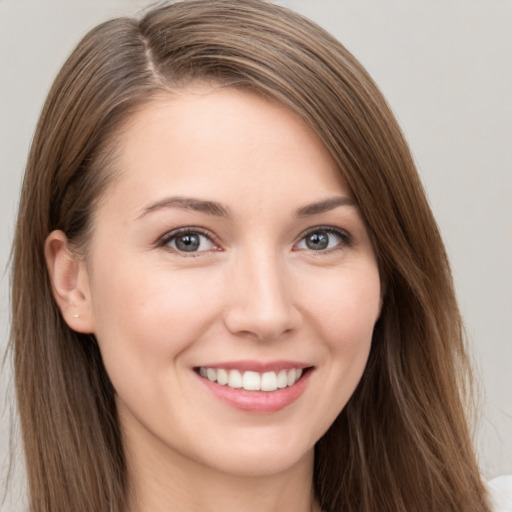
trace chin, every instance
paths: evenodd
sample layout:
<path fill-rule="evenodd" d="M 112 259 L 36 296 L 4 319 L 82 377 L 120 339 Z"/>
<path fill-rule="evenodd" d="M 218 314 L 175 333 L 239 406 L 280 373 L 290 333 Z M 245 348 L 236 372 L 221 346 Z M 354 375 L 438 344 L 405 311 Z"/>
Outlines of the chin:
<path fill-rule="evenodd" d="M 304 464 L 308 464 L 313 462 L 313 448 L 299 454 L 295 452 L 281 449 L 265 450 L 255 449 L 249 452 L 237 453 L 226 453 L 223 458 L 221 463 L 217 463 L 212 467 L 217 471 L 237 477 L 257 478 L 258 477 L 263 478 L 291 471 L 295 468 Z"/>
<path fill-rule="evenodd" d="M 233 435 L 229 437 L 229 443 L 220 442 L 208 452 L 208 459 L 203 462 L 217 470 L 230 475 L 242 477 L 265 477 L 288 471 L 299 465 L 313 463 L 314 442 L 308 439 L 299 438 L 281 433 L 277 436 L 273 433 L 264 431 L 255 435 L 251 435 L 252 439 L 247 440 L 247 435 L 235 440 Z"/>

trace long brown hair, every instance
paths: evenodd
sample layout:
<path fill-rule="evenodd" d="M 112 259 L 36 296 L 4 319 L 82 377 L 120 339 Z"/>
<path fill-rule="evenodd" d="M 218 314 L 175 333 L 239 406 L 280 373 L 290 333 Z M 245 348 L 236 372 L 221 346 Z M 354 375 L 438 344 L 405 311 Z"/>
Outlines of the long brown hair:
<path fill-rule="evenodd" d="M 121 512 L 126 505 L 126 468 L 112 385 L 105 371 L 95 338 L 74 332 L 65 323 L 54 300 L 44 258 L 44 241 L 52 230 L 61 229 L 76 246 L 86 246 L 95 205 L 115 175 L 115 142 L 125 121 L 155 95 L 197 80 L 253 91 L 281 102 L 303 117 L 331 152 L 353 193 L 373 242 L 385 291 L 383 310 L 375 329 L 371 352 L 362 380 L 344 410 L 315 447 L 314 492 L 325 512 L 356 511 L 487 511 L 486 498 L 471 444 L 464 410 L 469 373 L 461 323 L 445 251 L 405 140 L 384 98 L 362 66 L 339 42 L 313 23 L 288 10 L 260 0 L 193 0 L 155 7 L 138 19 L 120 18 L 102 24 L 86 35 L 63 67 L 50 92 L 39 121 L 26 168 L 15 238 L 12 289 L 12 345 L 14 349 L 16 387 L 26 457 L 31 509 L 38 512 L 103 511 Z"/>

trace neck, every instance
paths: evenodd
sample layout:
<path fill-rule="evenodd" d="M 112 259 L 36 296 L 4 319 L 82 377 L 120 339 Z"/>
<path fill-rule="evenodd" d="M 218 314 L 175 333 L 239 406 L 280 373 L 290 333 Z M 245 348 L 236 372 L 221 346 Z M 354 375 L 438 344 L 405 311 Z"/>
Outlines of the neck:
<path fill-rule="evenodd" d="M 203 465 L 175 453 L 171 457 L 163 452 L 156 457 L 137 457 L 136 453 L 129 453 L 128 467 L 130 496 L 128 512 L 197 512 L 237 512 L 241 510 L 245 512 L 305 512 L 320 511 L 314 503 L 312 487 L 313 475 L 313 449 L 291 467 L 276 474 L 254 475 L 232 475 Z"/>

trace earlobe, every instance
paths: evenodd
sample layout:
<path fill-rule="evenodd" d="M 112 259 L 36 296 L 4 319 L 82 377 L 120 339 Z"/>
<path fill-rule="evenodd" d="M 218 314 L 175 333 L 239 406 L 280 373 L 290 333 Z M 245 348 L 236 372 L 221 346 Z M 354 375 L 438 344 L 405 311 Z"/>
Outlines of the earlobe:
<path fill-rule="evenodd" d="M 94 325 L 88 275 L 84 261 L 77 256 L 70 248 L 68 239 L 63 231 L 55 230 L 47 237 L 45 245 L 45 257 L 54 296 L 63 317 L 70 328 L 80 333 L 94 333 Z"/>

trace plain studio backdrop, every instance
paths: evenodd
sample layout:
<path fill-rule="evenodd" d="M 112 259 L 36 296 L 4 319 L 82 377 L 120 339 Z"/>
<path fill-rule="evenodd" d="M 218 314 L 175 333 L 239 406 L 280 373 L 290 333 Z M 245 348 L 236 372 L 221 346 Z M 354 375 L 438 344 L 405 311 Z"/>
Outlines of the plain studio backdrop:
<path fill-rule="evenodd" d="M 508 0 L 284 0 L 278 2 L 310 17 L 336 36 L 366 67 L 378 84 L 391 105 L 409 142 L 450 256 L 459 299 L 481 388 L 481 406 L 475 444 L 485 478 L 512 471 L 512 65 L 512 2 Z M 65 59 L 86 31 L 107 18 L 135 12 L 148 3 L 138 0 L 0 0 L 0 266 L 2 270 L 0 286 L 0 354 L 6 350 L 9 326 L 9 283 L 8 262 L 19 192 L 25 161 L 38 116 L 51 83 Z M 0 389 L 0 482 L 8 470 L 9 432 L 13 420 L 10 410 L 13 397 L 11 372 L 8 365 L 1 368 Z M 0 507 L 0 511 L 21 511 L 24 496 L 22 470 L 20 462 L 14 475 L 11 495 Z"/>

